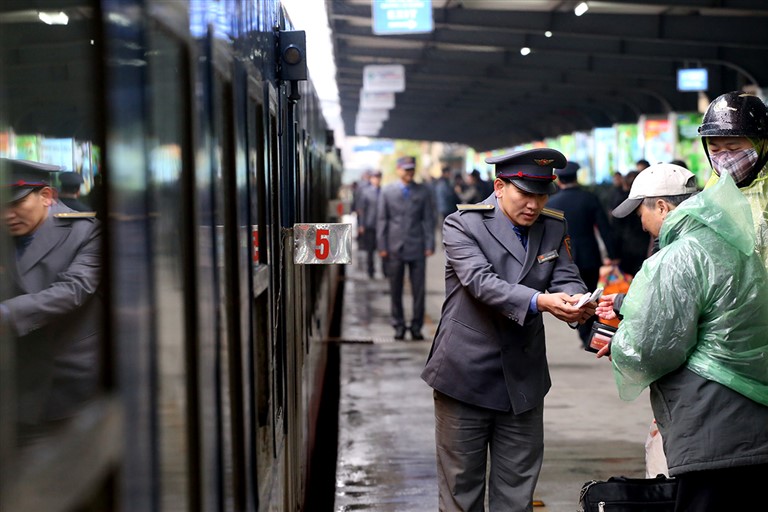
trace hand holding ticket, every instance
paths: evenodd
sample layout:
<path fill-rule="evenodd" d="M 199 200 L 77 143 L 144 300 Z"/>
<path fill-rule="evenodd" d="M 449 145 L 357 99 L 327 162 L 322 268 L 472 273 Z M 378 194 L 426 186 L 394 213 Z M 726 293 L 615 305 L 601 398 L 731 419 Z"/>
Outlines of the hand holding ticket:
<path fill-rule="evenodd" d="M 603 288 L 598 288 L 591 294 L 584 294 L 575 305 L 575 307 L 580 308 L 588 303 L 597 301 L 601 296 L 603 292 Z"/>

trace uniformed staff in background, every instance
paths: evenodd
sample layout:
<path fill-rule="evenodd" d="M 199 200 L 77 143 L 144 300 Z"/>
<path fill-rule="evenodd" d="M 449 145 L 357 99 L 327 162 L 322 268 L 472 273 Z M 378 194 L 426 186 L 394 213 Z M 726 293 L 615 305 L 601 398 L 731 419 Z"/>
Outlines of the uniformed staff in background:
<path fill-rule="evenodd" d="M 378 208 L 378 204 L 381 192 L 381 184 L 382 174 L 379 170 L 370 172 L 369 177 L 369 184 L 359 191 L 358 202 L 357 200 L 358 247 L 364 254 L 366 269 L 369 277 L 374 279 L 375 273 L 376 233 Z M 383 273 L 386 277 L 387 273 L 385 264 L 383 264 Z"/>
<path fill-rule="evenodd" d="M 544 311 L 565 322 L 583 322 L 594 314 L 596 304 L 590 303 L 578 309 L 575 304 L 587 290 L 570 255 L 566 225 L 562 214 L 544 208 L 550 194 L 555 191 L 553 168 L 564 168 L 567 159 L 554 149 L 536 149 L 485 160 L 497 166 L 494 193 L 478 205 L 464 205 L 445 220 L 443 232 L 446 261 L 446 296 L 438 329 L 422 378 L 434 389 L 439 505 L 441 511 L 483 511 L 490 449 L 489 501 L 491 511 L 529 511 L 543 456 L 543 399 L 551 385 L 546 357 L 543 315 Z"/>
<path fill-rule="evenodd" d="M 404 339 L 407 329 L 410 328 L 412 340 L 424 340 L 422 331 L 424 319 L 425 299 L 426 258 L 434 253 L 435 245 L 435 211 L 432 200 L 432 195 L 426 186 L 413 182 L 417 160 L 413 157 L 407 156 L 398 159 L 396 171 L 400 180 L 383 188 L 379 202 L 377 224 L 377 244 L 380 256 L 387 260 L 387 270 L 390 282 L 391 314 L 396 340 Z M 413 313 L 410 327 L 406 325 L 402 300 L 405 269 L 408 269 L 413 299 Z"/>
<path fill-rule="evenodd" d="M 595 289 L 599 278 L 599 269 L 604 264 L 618 264 L 611 227 L 608 218 L 598 197 L 580 186 L 577 180 L 577 175 L 580 165 L 570 160 L 564 168 L 555 172 L 558 177 L 557 184 L 560 191 L 551 197 L 548 203 L 548 207 L 562 211 L 568 224 L 568 231 L 570 236 L 573 258 L 579 270 L 582 279 L 590 291 Z M 578 327 L 579 336 L 583 345 L 587 346 L 594 317 Z M 606 247 L 608 261 L 603 260 L 595 233 L 596 227 Z"/>
<path fill-rule="evenodd" d="M 102 326 L 102 305 L 98 294 L 101 276 L 101 250 L 100 227 L 93 213 L 76 212 L 64 205 L 56 203 L 48 172 L 57 169 L 43 164 L 18 160 L 0 159 L 0 175 L 6 179 L 7 202 L 3 207 L 3 266 L 0 270 L 0 278 L 4 283 L 0 300 L 0 323 L 3 337 L 15 336 L 17 419 L 22 440 L 42 433 L 55 422 L 68 417 L 96 392 L 99 375 L 98 339 Z"/>
<path fill-rule="evenodd" d="M 80 190 L 83 183 L 83 178 L 79 173 L 73 172 L 63 172 L 59 174 L 59 181 L 60 185 L 59 189 L 58 200 L 73 210 L 78 211 L 92 211 L 92 208 L 80 201 Z"/>

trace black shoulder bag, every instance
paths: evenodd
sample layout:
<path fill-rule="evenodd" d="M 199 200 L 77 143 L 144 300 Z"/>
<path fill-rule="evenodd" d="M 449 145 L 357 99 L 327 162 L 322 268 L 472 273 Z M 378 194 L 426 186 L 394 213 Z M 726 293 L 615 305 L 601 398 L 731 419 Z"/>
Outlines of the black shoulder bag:
<path fill-rule="evenodd" d="M 605 481 L 594 481 L 586 482 L 582 487 L 580 494 L 580 512 L 672 512 L 674 509 L 677 491 L 677 482 L 674 478 L 670 478 L 660 475 L 655 478 L 649 479 L 618 477 L 612 477 Z"/>

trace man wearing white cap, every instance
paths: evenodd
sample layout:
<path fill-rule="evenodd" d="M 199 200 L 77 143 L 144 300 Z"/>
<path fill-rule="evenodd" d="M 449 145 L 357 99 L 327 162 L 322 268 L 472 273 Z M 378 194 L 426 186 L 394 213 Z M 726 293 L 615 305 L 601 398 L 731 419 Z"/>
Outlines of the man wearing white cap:
<path fill-rule="evenodd" d="M 610 345 L 615 379 L 622 399 L 632 400 L 650 386 L 651 404 L 663 441 L 670 473 L 679 482 L 675 511 L 755 510 L 764 500 L 762 487 L 768 475 L 768 342 L 768 275 L 757 253 L 749 205 L 729 175 L 723 175 L 718 183 L 695 196 L 695 176 L 684 168 L 670 164 L 657 164 L 643 171 L 634 182 L 628 198 L 613 211 L 614 216 L 621 217 L 637 212 L 646 231 L 659 238 L 660 251 L 645 261 L 634 280 L 621 308 L 623 319 Z M 601 316 L 611 305 L 602 300 L 598 312 Z"/>

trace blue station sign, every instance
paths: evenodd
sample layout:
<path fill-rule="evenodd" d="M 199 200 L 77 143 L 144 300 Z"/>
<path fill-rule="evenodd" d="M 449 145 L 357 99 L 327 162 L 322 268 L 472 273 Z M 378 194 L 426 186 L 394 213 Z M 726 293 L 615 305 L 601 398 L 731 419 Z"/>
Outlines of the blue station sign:
<path fill-rule="evenodd" d="M 374 34 L 379 35 L 405 34 L 412 33 L 427 33 L 433 31 L 432 5 L 431 0 L 372 0 L 373 30 Z"/>

